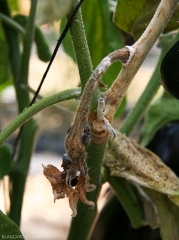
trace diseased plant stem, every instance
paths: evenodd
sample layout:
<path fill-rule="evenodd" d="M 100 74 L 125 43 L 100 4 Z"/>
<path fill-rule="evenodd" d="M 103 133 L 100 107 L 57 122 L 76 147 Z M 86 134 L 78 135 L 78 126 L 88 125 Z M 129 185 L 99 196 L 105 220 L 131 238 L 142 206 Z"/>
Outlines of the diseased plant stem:
<path fill-rule="evenodd" d="M 88 47 L 82 19 L 81 12 L 77 12 L 76 19 L 73 23 L 70 30 L 71 30 L 72 39 L 77 60 L 78 64 L 82 87 L 84 89 L 87 82 L 91 75 L 92 75 L 93 69 Z M 88 207 L 80 202 L 77 209 L 78 213 L 76 217 L 72 219 L 71 227 L 69 233 L 68 240 L 76 240 L 87 239 L 91 230 L 95 218 L 97 213 L 97 208 L 96 204 L 93 210 Z M 101 178 L 100 173 L 104 154 L 106 147 L 106 143 L 101 145 L 96 145 L 98 144 L 91 143 L 87 149 L 88 155 L 86 161 L 89 168 L 89 173 L 91 180 L 92 178 L 92 183 L 96 185 L 96 189 L 93 191 L 87 194 L 87 198 L 91 200 L 96 203 L 101 187 Z M 73 7 L 77 4 L 78 0 L 73 1 Z M 80 50 L 83 49 L 83 51 Z"/>
<path fill-rule="evenodd" d="M 179 34 L 178 34 L 173 38 L 170 41 L 171 35 L 170 37 L 169 35 L 168 38 L 169 41 L 167 41 L 167 36 L 165 36 L 161 37 L 161 44 L 160 44 L 162 51 L 156 67 L 154 72 L 147 86 L 136 104 L 125 120 L 123 125 L 121 126 L 120 131 L 121 133 L 125 133 L 128 137 L 132 131 L 141 118 L 152 99 L 156 93 L 160 86 L 159 81 L 160 83 L 160 66 L 163 59 L 165 55 L 172 45 L 178 40 L 179 36 Z M 163 37 L 166 44 L 164 46 L 162 43 L 162 39 Z"/>
<path fill-rule="evenodd" d="M 108 109 L 110 108 L 114 108 L 114 112 L 113 110 L 112 113 L 113 115 L 115 111 L 120 102 L 125 94 L 130 82 L 134 76 L 151 48 L 161 32 L 162 32 L 172 13 L 177 3 L 176 1 L 174 2 L 172 6 L 172 10 L 168 11 L 167 13 L 168 13 L 163 25 L 162 28 L 160 26 L 159 28 L 154 35 L 154 40 L 153 40 L 150 45 L 148 42 L 145 44 L 149 44 L 149 48 L 147 48 L 147 51 L 141 51 L 141 55 L 138 51 L 138 49 L 135 43 L 133 47 L 136 51 L 135 55 L 134 53 L 135 60 L 134 60 L 130 62 L 125 66 L 123 66 L 120 76 L 114 83 L 108 91 L 107 90 L 106 97 L 109 104 Z M 87 239 L 92 223 L 93 222 L 89 223 L 86 219 L 89 217 L 84 212 L 84 210 L 82 210 L 82 205 L 78 211 L 78 216 L 74 219 L 73 219 L 69 237 L 70 240 L 84 238 L 82 239 Z M 158 17 L 159 11 L 163 8 L 163 4 L 167 4 L 166 0 L 163 0 L 162 3 L 156 13 L 154 17 L 154 19 Z M 122 84 L 118 82 L 121 76 L 123 80 Z M 83 229 L 81 229 L 80 224 L 83 219 Z M 125 81 L 126 79 L 126 75 L 129 79 L 127 85 Z M 77 226 L 78 228 L 78 234 L 75 234 L 76 230 Z M 134 63 L 139 57 L 138 63 Z M 111 107 L 111 102 L 116 103 L 112 106 Z M 144 43 L 143 48 L 147 47 Z M 122 88 L 122 94 L 119 93 Z M 142 38 L 146 39 L 146 35 Z M 128 67 L 130 68 L 130 70 L 125 70 L 129 68 Z M 155 22 L 155 19 L 151 21 Z M 96 161 L 98 161 L 98 158 L 96 158 Z M 90 175 L 92 179 L 94 177 Z M 132 69 L 134 66 L 135 70 Z M 155 24 L 152 24 L 152 28 L 153 26 Z M 89 153 L 88 157 L 90 155 L 90 151 Z M 95 218 L 90 219 L 90 221 Z M 151 27 L 151 23 L 149 26 Z M 129 66 L 133 66 L 131 68 Z M 133 62 L 133 64 L 130 63 Z M 119 98 L 119 100 L 116 99 Z"/>
<path fill-rule="evenodd" d="M 73 45 L 77 62 L 79 67 L 80 80 L 81 82 L 82 90 L 82 92 L 85 86 L 85 85 L 93 71 L 93 68 L 89 50 L 86 37 L 85 32 L 81 11 L 81 9 L 79 9 L 71 25 L 70 29 L 72 40 Z M 72 4 L 72 10 L 73 10 L 79 1 L 77 0 L 71 0 Z"/>
<path fill-rule="evenodd" d="M 160 35 L 163 31 L 168 22 L 169 21 L 172 14 L 177 5 L 178 1 L 179 0 L 172 0 L 170 1 L 166 0 L 162 0 L 157 9 L 154 15 L 154 16 L 146 29 L 142 35 L 139 39 L 132 47 L 134 48 L 135 52 L 134 56 L 131 60 L 127 65 L 123 67 L 120 73 L 117 78 L 107 92 L 106 91 L 107 105 L 108 109 L 111 109 L 109 114 L 114 114 L 118 106 L 121 102 L 126 93 L 127 90 L 131 82 L 150 50 Z"/>
<path fill-rule="evenodd" d="M 131 131 L 132 131 L 136 124 L 140 119 L 151 100 L 159 87 L 159 83 L 158 85 L 160 79 L 159 72 L 160 65 L 163 58 L 169 47 L 177 41 L 178 37 L 178 34 L 168 46 L 162 46 L 162 52 L 158 63 L 154 73 L 148 85 L 134 108 L 128 116 L 126 120 L 120 130 L 121 132 L 126 134 L 127 136 L 130 135 Z M 144 219 L 142 214 L 139 213 L 140 212 L 142 213 L 142 206 L 138 205 L 139 207 L 137 210 L 132 203 L 133 199 L 132 195 L 128 195 L 126 200 L 125 198 L 126 194 L 125 190 L 124 191 L 124 192 L 121 196 L 121 192 L 117 191 L 116 190 L 116 194 L 120 194 L 120 200 L 130 218 L 131 223 L 136 227 L 140 225 Z M 120 179 L 119 177 L 118 188 L 120 189 L 125 189 L 125 187 L 126 186 L 130 187 L 126 180 L 124 179 Z M 116 182 L 117 183 L 116 179 L 111 176 L 108 176 L 110 180 L 110 184 L 115 190 L 116 186 Z M 135 57 L 131 60 L 131 64 L 134 61 Z M 137 215 L 140 218 L 136 218 Z"/>

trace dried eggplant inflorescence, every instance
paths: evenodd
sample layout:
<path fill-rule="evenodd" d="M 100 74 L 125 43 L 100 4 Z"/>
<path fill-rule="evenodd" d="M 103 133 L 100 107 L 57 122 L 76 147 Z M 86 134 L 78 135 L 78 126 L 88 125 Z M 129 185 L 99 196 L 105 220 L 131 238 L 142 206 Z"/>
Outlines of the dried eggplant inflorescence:
<path fill-rule="evenodd" d="M 92 208 L 94 207 L 94 203 L 92 201 L 88 201 L 86 197 L 86 192 L 94 191 L 95 187 L 95 186 L 89 183 L 89 176 L 84 177 L 80 176 L 80 175 L 71 180 L 70 185 L 66 180 L 66 170 L 62 171 L 61 171 L 52 165 L 43 166 L 44 170 L 43 171 L 44 174 L 51 184 L 53 193 L 54 195 L 54 203 L 56 199 L 61 199 L 67 197 L 69 198 L 69 205 L 73 212 L 72 216 L 75 217 L 77 214 L 77 203 L 79 199 L 85 204 L 91 206 Z M 63 167 L 63 162 L 62 165 Z"/>

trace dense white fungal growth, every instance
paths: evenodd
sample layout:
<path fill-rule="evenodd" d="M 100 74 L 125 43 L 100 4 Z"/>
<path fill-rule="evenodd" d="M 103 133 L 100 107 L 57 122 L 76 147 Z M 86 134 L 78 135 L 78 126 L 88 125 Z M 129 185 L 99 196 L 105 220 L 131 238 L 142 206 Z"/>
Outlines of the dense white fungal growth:
<path fill-rule="evenodd" d="M 130 54 L 129 53 L 129 57 L 126 63 L 123 63 L 124 66 L 128 65 L 130 62 L 135 53 L 135 51 L 136 51 L 134 47 L 130 46 L 126 46 L 124 47 L 128 49 Z"/>
<path fill-rule="evenodd" d="M 110 68 L 112 61 L 111 63 L 111 58 L 108 56 L 104 58 L 101 62 L 98 69 L 98 73 L 104 73 L 108 68 L 109 66 Z"/>

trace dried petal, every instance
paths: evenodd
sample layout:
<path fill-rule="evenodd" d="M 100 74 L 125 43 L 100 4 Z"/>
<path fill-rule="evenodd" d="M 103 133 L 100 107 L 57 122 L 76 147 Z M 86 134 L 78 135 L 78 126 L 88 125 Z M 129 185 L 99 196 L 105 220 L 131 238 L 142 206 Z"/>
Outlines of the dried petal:
<path fill-rule="evenodd" d="M 69 197 L 68 195 L 69 199 L 69 205 L 73 212 L 71 216 L 74 217 L 77 215 L 77 205 L 79 198 L 79 193 L 77 192 L 70 192 Z"/>
<path fill-rule="evenodd" d="M 89 183 L 89 179 L 90 179 L 88 175 L 82 176 L 80 176 L 80 171 L 77 172 L 79 172 L 76 177 L 76 186 L 72 187 L 68 182 L 67 172 L 65 171 L 62 172 L 52 165 L 47 165 L 46 168 L 43 164 L 44 171 L 43 171 L 45 176 L 50 182 L 52 186 L 54 197 L 54 203 L 56 199 L 66 198 L 65 197 L 66 195 L 69 199 L 69 205 L 73 212 L 72 215 L 74 218 L 77 214 L 77 204 L 79 199 L 85 204 L 90 206 L 94 209 L 94 203 L 86 198 L 86 193 L 95 189 L 95 185 L 93 185 Z"/>
<path fill-rule="evenodd" d="M 88 201 L 86 197 L 86 179 L 85 179 L 81 177 L 80 176 L 77 184 L 75 190 L 79 192 L 79 197 L 82 202 L 87 205 L 92 206 L 90 207 L 94 208 L 94 203 L 92 201 Z"/>

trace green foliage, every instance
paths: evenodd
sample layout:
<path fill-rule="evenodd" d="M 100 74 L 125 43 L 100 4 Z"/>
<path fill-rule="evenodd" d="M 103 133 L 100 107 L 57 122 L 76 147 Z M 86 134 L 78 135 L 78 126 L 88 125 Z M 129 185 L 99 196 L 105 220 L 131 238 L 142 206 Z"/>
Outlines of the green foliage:
<path fill-rule="evenodd" d="M 9 7 L 10 7 L 12 11 L 18 11 L 19 10 L 19 6 L 18 2 L 20 1 L 16 0 L 8 0 Z"/>
<path fill-rule="evenodd" d="M 11 85 L 12 85 L 12 79 L 8 79 L 7 81 L 0 85 L 0 93 L 2 91 L 7 87 Z"/>
<path fill-rule="evenodd" d="M 148 111 L 144 125 L 142 129 L 141 141 L 139 142 L 144 146 L 146 146 L 154 136 L 157 130 L 164 126 L 166 124 L 173 121 L 178 121 L 179 119 L 179 114 L 178 116 L 179 108 L 179 101 L 171 96 L 167 93 L 165 91 L 162 97 L 152 104 Z"/>
<path fill-rule="evenodd" d="M 114 14 L 114 21 L 117 26 L 124 31 L 131 34 L 136 38 L 138 38 L 145 29 L 152 17 L 160 1 L 161 0 L 147 0 L 149 1 L 143 0 L 128 0 L 124 1 L 122 0 L 118 0 L 116 10 Z"/>
<path fill-rule="evenodd" d="M 8 145 L 4 145 L 0 147 L 0 167 L 1 165 L 0 170 L 0 179 L 1 179 L 6 175 L 8 174 L 11 168 L 12 164 L 11 151 L 9 146 Z"/>
<path fill-rule="evenodd" d="M 51 53 L 48 45 L 44 35 L 39 27 L 36 25 L 35 27 L 34 40 L 36 44 L 37 50 L 37 52 L 39 59 L 45 62 L 49 61 L 51 57 Z M 27 17 L 23 15 L 18 14 L 13 17 L 13 19 L 23 27 L 25 28 L 28 20 L 28 17 Z"/>
<path fill-rule="evenodd" d="M 1 52 L 0 57 L 0 84 L 1 84 L 7 81 L 9 76 L 8 71 L 8 67 L 10 66 L 8 66 L 9 50 L 8 44 L 4 41 L 0 39 L 0 54 Z"/>
<path fill-rule="evenodd" d="M 178 226 L 179 218 L 179 214 L 178 207 L 174 204 L 164 195 L 155 191 L 149 190 L 150 189 L 145 189 L 145 190 L 148 195 L 152 200 L 155 204 L 158 210 L 158 215 L 160 223 L 160 232 L 162 240 L 170 240 L 168 239 L 177 240 L 179 237 L 179 230 Z"/>
<path fill-rule="evenodd" d="M 82 11 L 85 29 L 91 57 L 94 68 L 99 64 L 102 59 L 110 53 L 117 49 L 122 48 L 124 45 L 123 37 L 120 31 L 114 24 L 112 21 L 112 14 L 109 9 L 109 5 L 108 0 L 101 1 L 99 0 L 91 0 L 89 4 L 86 0 L 82 6 Z M 115 62 L 112 66 L 106 73 L 103 78 L 103 82 L 109 87 L 115 79 L 120 70 L 121 66 L 120 62 Z M 67 35 L 63 42 L 64 47 L 66 52 L 75 60 L 75 57 L 71 42 L 71 38 L 70 35 Z M 65 20 L 62 21 L 61 30 L 65 24 Z"/>
<path fill-rule="evenodd" d="M 117 6 L 115 11 L 113 20 L 118 27 L 124 31 L 131 34 L 135 39 L 138 39 L 144 31 L 152 18 L 160 2 L 160 0 L 128 0 L 122 1 L 124 0 L 118 0 L 117 2 Z M 171 31 L 176 30 L 178 27 L 178 16 L 179 6 L 175 11 L 175 12 L 165 29 L 165 33 Z"/>
<path fill-rule="evenodd" d="M 16 224 L 8 217 L 4 214 L 2 213 L 4 212 L 0 211 L 0 235 L 1 239 L 8 239 L 13 240 L 15 236 L 15 239 L 19 240 L 23 240 L 24 239 L 21 232 L 20 231 Z"/>
<path fill-rule="evenodd" d="M 133 227 L 135 228 L 139 228 L 143 226 L 143 222 L 145 221 L 145 216 L 143 207 L 140 201 L 137 196 L 134 192 L 132 188 L 132 186 L 128 185 L 126 180 L 124 178 L 114 177 L 110 176 L 109 171 L 104 165 L 102 169 L 102 174 L 103 180 L 109 183 L 115 192 L 115 193 L 117 197 L 121 203 L 127 214 Z"/>
<path fill-rule="evenodd" d="M 116 118 L 120 116 L 124 111 L 127 104 L 127 99 L 125 96 L 122 101 L 115 114 L 114 118 Z"/>

